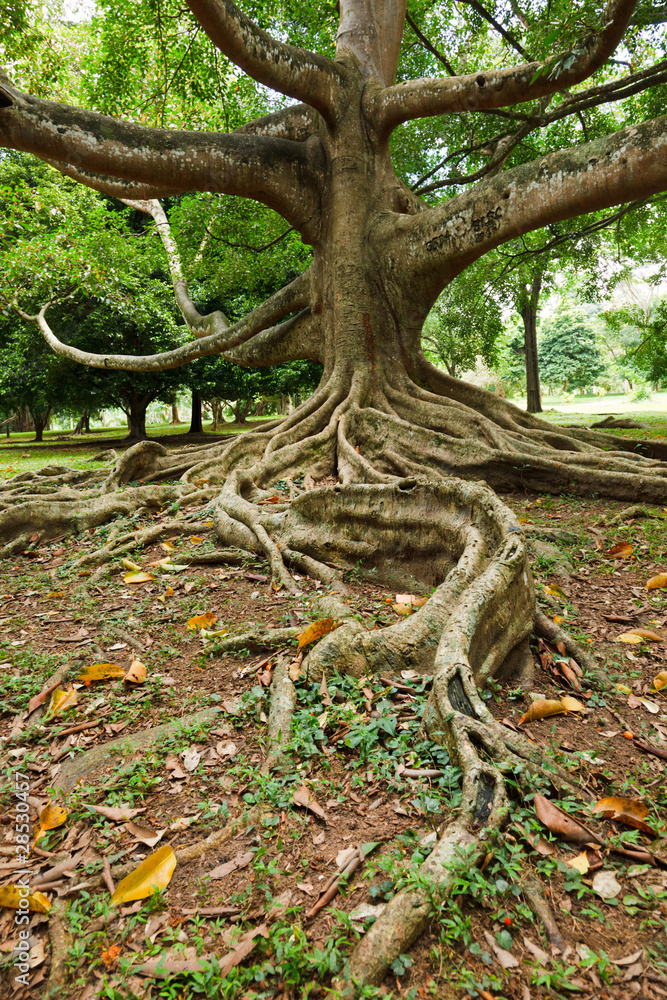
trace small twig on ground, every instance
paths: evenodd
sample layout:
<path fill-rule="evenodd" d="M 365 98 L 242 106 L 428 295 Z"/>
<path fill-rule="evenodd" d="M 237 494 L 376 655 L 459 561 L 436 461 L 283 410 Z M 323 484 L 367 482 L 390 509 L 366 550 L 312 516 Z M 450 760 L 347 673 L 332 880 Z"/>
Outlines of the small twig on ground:
<path fill-rule="evenodd" d="M 115 892 L 115 886 L 112 877 L 110 863 L 108 857 L 104 855 L 103 862 L 103 868 L 102 877 L 112 897 Z"/>

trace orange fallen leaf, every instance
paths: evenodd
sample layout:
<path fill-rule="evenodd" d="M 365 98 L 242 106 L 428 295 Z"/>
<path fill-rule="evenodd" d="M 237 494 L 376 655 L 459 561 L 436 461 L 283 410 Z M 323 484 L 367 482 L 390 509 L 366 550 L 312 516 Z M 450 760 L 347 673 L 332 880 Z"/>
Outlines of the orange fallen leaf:
<path fill-rule="evenodd" d="M 202 537 L 198 536 L 194 535 L 196 536 L 191 536 L 189 540 L 191 544 L 199 544 L 203 542 L 204 540 Z"/>
<path fill-rule="evenodd" d="M 628 558 L 633 552 L 633 546 L 627 542 L 618 542 L 602 555 L 606 558 Z"/>
<path fill-rule="evenodd" d="M 309 644 L 321 638 L 336 628 L 337 624 L 333 618 L 326 618 L 315 622 L 306 628 L 299 636 L 298 648 L 300 649 Z"/>
<path fill-rule="evenodd" d="M 649 579 L 646 584 L 646 590 L 656 589 L 660 588 L 667 587 L 667 573 L 661 573 Z"/>
<path fill-rule="evenodd" d="M 653 830 L 644 821 L 649 812 L 648 808 L 641 802 L 627 797 L 617 796 L 609 796 L 598 800 L 593 808 L 593 812 L 649 834 L 655 835 Z"/>
<path fill-rule="evenodd" d="M 142 662 L 136 659 L 133 659 L 132 663 L 124 678 L 124 682 L 135 684 L 142 684 L 146 681 L 147 673 L 147 668 Z"/>
<path fill-rule="evenodd" d="M 403 604 L 397 603 L 392 603 L 392 609 L 398 614 L 404 616 L 410 615 L 413 610 L 413 606 L 407 603 Z"/>
<path fill-rule="evenodd" d="M 111 899 L 111 906 L 146 898 L 153 895 L 155 891 L 166 888 L 170 881 L 177 864 L 176 857 L 170 845 L 165 845 L 156 852 L 148 857 L 132 872 L 119 883 Z"/>
<path fill-rule="evenodd" d="M 96 681 L 124 677 L 125 673 L 124 669 L 118 665 L 102 663 L 103 664 L 94 664 L 86 667 L 76 680 L 82 682 L 87 686 L 90 686 L 91 682 Z"/>
<path fill-rule="evenodd" d="M 208 628 L 214 624 L 217 620 L 217 616 L 211 612 L 206 612 L 206 613 L 195 616 L 191 618 L 187 621 L 186 626 L 189 629 Z"/>
<path fill-rule="evenodd" d="M 101 958 L 108 970 L 116 967 L 121 951 L 121 947 L 118 945 L 112 945 L 109 949 L 101 953 Z"/>
<path fill-rule="evenodd" d="M 658 673 L 654 678 L 652 683 L 655 690 L 659 691 L 667 687 L 667 671 L 663 670 Z"/>
<path fill-rule="evenodd" d="M 586 707 L 576 699 L 568 696 L 565 696 L 558 700 L 539 699 L 533 702 L 526 713 L 519 720 L 520 725 L 525 723 L 568 712 L 573 712 L 582 711 Z"/>

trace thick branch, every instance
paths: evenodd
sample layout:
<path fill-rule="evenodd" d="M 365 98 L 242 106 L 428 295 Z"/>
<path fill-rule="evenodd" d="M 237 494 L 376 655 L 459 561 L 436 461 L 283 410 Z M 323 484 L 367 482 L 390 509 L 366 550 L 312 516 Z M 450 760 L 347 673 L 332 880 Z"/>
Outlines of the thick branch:
<path fill-rule="evenodd" d="M 377 127 L 382 132 L 388 133 L 406 120 L 447 113 L 502 108 L 537 99 L 574 86 L 590 76 L 604 64 L 619 44 L 634 12 L 637 0 L 609 0 L 600 32 L 586 39 L 577 53 L 563 53 L 542 63 L 535 62 L 522 66 L 445 79 L 423 78 L 387 88 L 378 98 L 374 114 Z M 573 58 L 567 69 L 568 57 Z"/>
<path fill-rule="evenodd" d="M 390 245 L 392 238 L 400 245 L 396 252 L 407 256 L 415 270 L 405 276 L 412 283 L 420 276 L 423 282 L 424 302 L 437 287 L 437 292 L 473 261 L 494 248 L 525 233 L 549 224 L 608 208 L 626 201 L 646 198 L 667 188 L 667 116 L 619 132 L 591 143 L 556 152 L 527 164 L 520 165 L 480 184 L 471 190 L 413 217 L 401 216 L 377 228 L 377 238 Z"/>
<path fill-rule="evenodd" d="M 255 80 L 284 94 L 305 102 L 329 119 L 333 117 L 339 72 L 334 63 L 322 55 L 277 41 L 246 17 L 231 0 L 187 0 L 188 6 L 215 45 L 230 59 Z"/>
<path fill-rule="evenodd" d="M 290 106 L 281 110 L 250 122 L 234 131 L 234 134 L 262 136 L 289 140 L 297 142 L 302 142 L 309 138 L 316 131 L 317 123 L 317 117 L 312 108 L 304 104 Z"/>
<path fill-rule="evenodd" d="M 24 94 L 4 82 L 0 82 L 0 96 L 7 104 L 0 108 L 0 145 L 69 164 L 79 170 L 137 182 L 161 193 L 200 190 L 245 196 L 266 204 L 281 214 L 300 232 L 317 210 L 318 143 L 300 143 L 262 136 L 170 130 L 144 127 L 73 107 L 42 100 Z"/>
<path fill-rule="evenodd" d="M 310 299 L 310 272 L 305 272 L 230 328 L 221 330 L 168 352 L 145 356 L 107 355 L 95 354 L 64 344 L 57 338 L 46 319 L 46 311 L 51 303 L 47 303 L 36 316 L 27 314 L 15 302 L 14 307 L 19 316 L 26 321 L 36 323 L 45 339 L 56 354 L 81 364 L 106 370 L 149 371 L 160 371 L 182 366 L 198 358 L 220 353 L 231 360 L 236 360 L 231 352 L 259 336 L 263 338 L 253 350 L 259 350 L 259 345 L 266 343 L 274 350 L 274 341 L 279 341 L 292 327 L 297 317 L 269 328 L 285 316 L 306 305 Z M 208 317 L 200 317 L 200 322 L 215 325 L 215 313 Z M 256 363 L 242 360 L 246 355 L 251 356 L 252 352 L 249 347 L 247 353 L 239 352 L 239 363 Z M 296 357 L 311 357 L 312 348 L 308 346 L 308 353 Z M 262 362 L 269 365 L 274 361 Z"/>
<path fill-rule="evenodd" d="M 406 0 L 340 0 L 340 18 L 337 36 L 336 53 L 339 58 L 350 54 L 361 68 L 365 78 L 375 77 L 386 87 L 394 81 L 397 70 L 406 9 Z"/>

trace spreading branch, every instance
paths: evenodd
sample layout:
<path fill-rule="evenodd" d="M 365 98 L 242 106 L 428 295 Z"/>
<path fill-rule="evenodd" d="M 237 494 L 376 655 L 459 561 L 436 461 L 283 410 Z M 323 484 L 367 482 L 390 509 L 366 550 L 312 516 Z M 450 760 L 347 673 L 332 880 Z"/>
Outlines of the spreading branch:
<path fill-rule="evenodd" d="M 24 94 L 5 82 L 0 83 L 0 145 L 71 165 L 79 170 L 145 185 L 154 192 L 182 192 L 194 189 L 249 197 L 271 207 L 302 232 L 317 211 L 319 175 L 318 146 L 263 136 L 173 130 L 144 127 L 73 107 L 39 99 Z"/>
<path fill-rule="evenodd" d="M 105 354 L 96 354 L 62 343 L 55 334 L 46 318 L 46 312 L 56 300 L 52 299 L 45 303 L 37 314 L 28 314 L 20 306 L 17 298 L 13 302 L 14 309 L 23 320 L 37 325 L 46 341 L 55 353 L 72 361 L 99 369 L 152 372 L 179 367 L 199 358 L 219 353 L 233 361 L 233 351 L 260 335 L 264 335 L 262 343 L 279 340 L 291 331 L 294 319 L 279 323 L 284 317 L 308 306 L 311 292 L 310 272 L 306 271 L 231 327 L 221 329 L 215 313 L 210 316 L 200 316 L 201 325 L 218 326 L 216 332 L 169 351 L 140 356 Z M 240 352 L 240 357 L 252 356 L 252 351 Z M 311 352 L 301 356 L 310 357 L 314 349 L 309 345 L 306 349 Z M 275 363 L 242 361 L 238 363 Z"/>
<path fill-rule="evenodd" d="M 576 85 L 591 76 L 608 60 L 620 42 L 634 12 L 637 0 L 609 0 L 599 32 L 590 36 L 575 50 L 557 55 L 544 62 L 534 62 L 521 66 L 472 74 L 445 79 L 423 78 L 388 87 L 377 98 L 373 114 L 376 126 L 381 133 L 387 134 L 403 122 L 416 118 L 475 110 L 486 110 L 506 107 L 541 98 Z"/>
<path fill-rule="evenodd" d="M 188 6 L 213 43 L 231 60 L 255 80 L 284 94 L 306 103 L 329 119 L 333 118 L 339 81 L 339 70 L 331 60 L 319 54 L 280 42 L 258 27 L 230 0 L 187 0 Z"/>
<path fill-rule="evenodd" d="M 542 226 L 612 207 L 631 199 L 642 200 L 667 188 L 667 117 L 662 117 L 581 146 L 558 151 L 534 161 L 515 167 L 479 184 L 473 189 L 413 217 L 404 216 L 378 227 L 377 238 L 389 246 L 393 241 L 397 253 L 405 254 L 415 268 L 405 278 L 413 284 L 420 277 L 424 284 L 423 302 L 435 299 L 443 287 L 471 263 L 492 249 Z"/>

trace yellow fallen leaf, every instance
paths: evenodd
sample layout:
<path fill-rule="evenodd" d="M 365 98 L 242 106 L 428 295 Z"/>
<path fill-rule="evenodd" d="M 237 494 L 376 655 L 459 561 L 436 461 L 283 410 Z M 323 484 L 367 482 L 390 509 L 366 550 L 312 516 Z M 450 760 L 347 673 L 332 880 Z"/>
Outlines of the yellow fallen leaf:
<path fill-rule="evenodd" d="M 652 630 L 640 628 L 631 629 L 631 633 L 654 642 L 658 642 L 662 641 L 663 637 Z"/>
<path fill-rule="evenodd" d="M 119 883 L 111 899 L 111 905 L 116 906 L 124 903 L 146 898 L 154 894 L 154 892 L 165 888 L 169 884 L 177 863 L 175 855 L 171 846 L 165 845 L 156 852 L 148 857 L 132 872 Z"/>
<path fill-rule="evenodd" d="M 617 636 L 615 641 L 633 644 L 638 644 L 642 642 L 642 637 L 632 632 L 628 632 Z"/>
<path fill-rule="evenodd" d="M 204 540 L 202 537 L 198 536 L 194 535 L 196 536 L 191 536 L 189 540 L 191 544 L 201 544 Z"/>
<path fill-rule="evenodd" d="M 147 675 L 147 668 L 142 662 L 136 659 L 133 659 L 132 663 L 124 678 L 125 683 L 142 684 L 145 682 Z"/>
<path fill-rule="evenodd" d="M 76 680 L 82 682 L 88 687 L 91 682 L 116 678 L 124 677 L 125 673 L 124 669 L 118 665 L 102 663 L 103 664 L 94 664 L 86 667 Z"/>
<path fill-rule="evenodd" d="M 586 853 L 581 853 L 575 857 L 566 861 L 567 864 L 579 871 L 582 875 L 588 873 L 590 865 Z"/>
<path fill-rule="evenodd" d="M 163 595 L 158 596 L 158 600 L 164 602 L 167 597 L 173 596 L 175 592 L 173 588 L 169 586 Z"/>
<path fill-rule="evenodd" d="M 574 698 L 566 696 L 558 700 L 539 699 L 533 702 L 526 713 L 522 716 L 519 722 L 520 725 L 526 722 L 530 722 L 552 716 L 558 714 L 563 714 L 567 712 L 582 711 L 585 706 Z"/>
<path fill-rule="evenodd" d="M 123 557 L 122 562 L 123 566 L 130 571 L 137 572 L 141 572 L 141 566 Z"/>
<path fill-rule="evenodd" d="M 398 614 L 404 616 L 411 614 L 413 610 L 412 604 L 406 604 L 392 603 L 392 609 Z"/>
<path fill-rule="evenodd" d="M 661 573 L 649 579 L 646 584 L 646 590 L 656 589 L 660 588 L 667 587 L 667 573 Z"/>
<path fill-rule="evenodd" d="M 659 691 L 667 687 L 667 671 L 662 670 L 654 678 L 652 683 L 655 690 Z"/>
<path fill-rule="evenodd" d="M 568 599 L 566 594 L 561 587 L 556 584 L 550 584 L 545 586 L 544 587 L 544 593 L 548 595 L 558 597 L 563 600 L 567 600 Z"/>
<path fill-rule="evenodd" d="M 67 820 L 68 812 L 63 807 L 50 803 L 41 811 L 39 818 L 39 825 L 33 842 L 33 846 L 45 833 L 62 825 Z"/>
<path fill-rule="evenodd" d="M 583 711 L 585 707 L 584 704 L 579 701 L 574 697 L 565 695 L 560 700 L 566 711 L 573 712 Z"/>
<path fill-rule="evenodd" d="M 206 613 L 192 617 L 187 621 L 186 626 L 189 629 L 208 628 L 214 624 L 217 620 L 217 616 L 211 612 L 206 612 Z"/>
<path fill-rule="evenodd" d="M 327 618 L 315 622 L 306 628 L 299 636 L 298 648 L 300 649 L 305 646 L 321 638 L 337 627 L 337 624 L 333 618 Z"/>
<path fill-rule="evenodd" d="M 49 721 L 56 715 L 77 704 L 79 700 L 79 696 L 70 683 L 66 690 L 57 687 L 53 692 L 47 709 L 44 716 L 44 722 Z"/>
<path fill-rule="evenodd" d="M 26 900 L 30 911 L 34 912 L 47 913 L 51 907 L 51 902 L 44 894 L 38 891 L 26 896 L 25 888 L 13 885 L 0 887 L 0 906 L 4 906 L 16 909 L 20 908 L 22 899 Z"/>
<path fill-rule="evenodd" d="M 166 541 L 161 543 L 160 542 L 160 547 L 164 550 L 168 552 L 172 552 L 176 551 L 176 547 L 170 542 Z"/>
<path fill-rule="evenodd" d="M 137 572 L 133 573 L 128 573 L 124 575 L 124 582 L 130 584 L 139 584 L 151 581 L 155 578 L 152 574 L 141 572 Z"/>
<path fill-rule="evenodd" d="M 626 684 L 618 683 L 614 685 L 616 691 L 623 694 L 630 695 L 632 692 L 630 688 Z"/>

